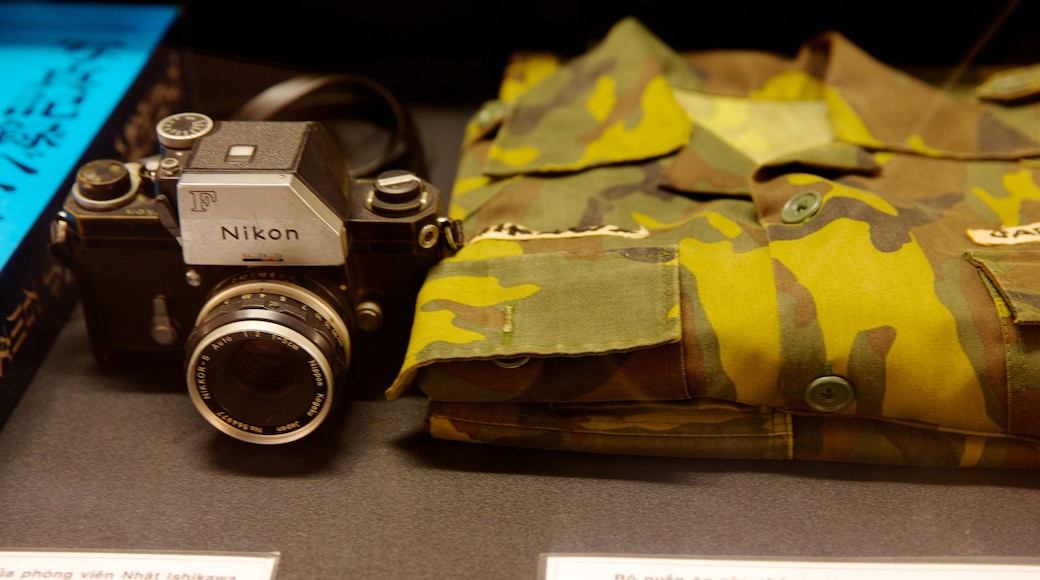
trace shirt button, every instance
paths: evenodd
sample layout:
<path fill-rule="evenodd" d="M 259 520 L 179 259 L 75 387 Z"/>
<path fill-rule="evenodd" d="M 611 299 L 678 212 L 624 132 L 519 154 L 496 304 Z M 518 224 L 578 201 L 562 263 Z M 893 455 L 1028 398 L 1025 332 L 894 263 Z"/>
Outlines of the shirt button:
<path fill-rule="evenodd" d="M 784 223 L 792 224 L 801 223 L 815 215 L 820 208 L 822 203 L 822 195 L 815 191 L 807 190 L 790 199 L 783 208 L 781 214 L 781 218 Z"/>
<path fill-rule="evenodd" d="M 855 396 L 853 388 L 850 382 L 842 377 L 834 376 L 823 376 L 812 381 L 806 388 L 804 394 L 805 401 L 812 409 L 823 412 L 835 412 L 844 409 L 854 401 Z"/>
<path fill-rule="evenodd" d="M 497 359 L 493 359 L 494 364 L 502 368 L 509 369 L 518 368 L 525 365 L 530 361 L 530 357 L 523 356 L 525 357 L 518 357 Z"/>

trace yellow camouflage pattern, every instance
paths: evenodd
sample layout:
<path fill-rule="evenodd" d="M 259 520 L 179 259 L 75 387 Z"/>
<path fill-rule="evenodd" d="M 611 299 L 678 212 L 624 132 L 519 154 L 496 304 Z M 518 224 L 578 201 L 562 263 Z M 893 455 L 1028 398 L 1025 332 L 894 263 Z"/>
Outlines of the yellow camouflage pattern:
<path fill-rule="evenodd" d="M 1036 71 L 1026 66 L 992 78 L 971 96 L 950 94 L 878 62 L 835 32 L 808 40 L 794 58 L 747 51 L 674 52 L 631 17 L 616 24 L 597 47 L 569 62 L 550 55 L 517 55 L 506 69 L 499 97 L 480 108 L 467 128 L 449 215 L 464 221 L 468 245 L 431 270 L 417 302 L 415 323 L 405 365 L 387 397 L 397 396 L 415 382 L 430 399 L 426 426 L 434 437 L 479 443 L 641 455 L 813 460 L 895 464 L 1040 468 L 1040 164 L 1040 107 L 1027 88 Z"/>

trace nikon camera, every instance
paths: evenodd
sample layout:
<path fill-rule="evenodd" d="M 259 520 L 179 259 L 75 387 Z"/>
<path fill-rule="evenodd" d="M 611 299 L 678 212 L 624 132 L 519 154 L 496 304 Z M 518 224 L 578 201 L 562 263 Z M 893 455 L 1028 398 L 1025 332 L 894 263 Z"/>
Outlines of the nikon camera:
<path fill-rule="evenodd" d="M 403 170 L 386 171 L 373 179 L 351 179 L 340 147 L 319 122 L 214 121 L 199 113 L 183 113 L 164 118 L 157 126 L 161 154 L 130 163 L 101 159 L 84 164 L 53 228 L 54 251 L 75 271 L 94 355 L 108 363 L 168 354 L 183 358 L 188 389 L 194 405 L 211 424 L 230 436 L 253 443 L 284 443 L 304 437 L 322 424 L 338 399 L 367 398 L 390 385 L 404 358 L 418 290 L 429 267 L 456 248 L 461 236 L 458 223 L 441 217 L 441 193 L 422 178 Z"/>

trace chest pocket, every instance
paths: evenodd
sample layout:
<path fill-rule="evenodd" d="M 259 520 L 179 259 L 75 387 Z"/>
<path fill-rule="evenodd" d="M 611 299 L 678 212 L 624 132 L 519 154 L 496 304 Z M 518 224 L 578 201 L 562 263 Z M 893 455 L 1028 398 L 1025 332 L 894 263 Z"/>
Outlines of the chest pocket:
<path fill-rule="evenodd" d="M 1036 368 L 1040 367 L 1040 250 L 1009 249 L 974 251 L 967 254 L 966 258 L 978 268 L 989 288 L 1003 327 L 1004 342 L 1003 347 L 1007 365 L 1008 431 L 1015 434 L 1040 435 L 1040 384 L 1035 383 Z"/>
<path fill-rule="evenodd" d="M 430 366 L 420 386 L 432 399 L 493 401 L 538 399 L 543 401 L 646 398 L 655 384 L 669 392 L 655 398 L 684 398 L 679 344 L 681 333 L 678 262 L 676 247 L 641 247 L 524 253 L 521 243 L 491 240 L 468 245 L 457 257 L 444 261 L 431 271 L 419 296 L 410 344 L 401 378 L 389 394 L 395 395 L 420 367 Z M 552 375 L 551 386 L 544 385 L 540 377 Z"/>

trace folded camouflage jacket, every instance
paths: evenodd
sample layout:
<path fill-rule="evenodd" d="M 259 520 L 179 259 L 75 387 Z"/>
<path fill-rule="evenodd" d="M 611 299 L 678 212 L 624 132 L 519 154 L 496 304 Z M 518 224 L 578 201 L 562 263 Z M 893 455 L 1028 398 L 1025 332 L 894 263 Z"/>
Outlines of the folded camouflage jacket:
<path fill-rule="evenodd" d="M 419 295 L 409 351 L 391 399 L 415 381 L 429 399 L 427 428 L 437 438 L 517 446 L 660 456 L 824 460 L 895 464 L 1040 468 L 1040 116 L 1035 69 L 1007 70 L 968 93 L 943 91 L 877 62 L 837 33 L 808 40 L 794 59 L 747 51 L 676 53 L 634 19 L 625 19 L 588 53 L 564 63 L 546 56 L 518 55 L 506 72 L 499 97 L 478 111 L 467 130 L 450 212 L 464 223 L 468 245 L 431 271 Z"/>

